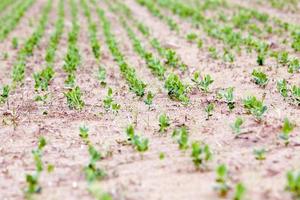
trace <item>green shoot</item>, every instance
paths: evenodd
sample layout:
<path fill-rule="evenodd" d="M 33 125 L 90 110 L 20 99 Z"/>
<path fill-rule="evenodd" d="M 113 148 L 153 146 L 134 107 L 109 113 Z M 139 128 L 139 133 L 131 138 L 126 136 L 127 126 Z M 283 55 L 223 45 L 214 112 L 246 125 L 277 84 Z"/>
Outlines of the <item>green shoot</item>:
<path fill-rule="evenodd" d="M 66 93 L 65 92 L 66 99 L 67 97 L 67 102 L 69 106 L 70 110 L 71 109 L 81 110 L 84 106 L 85 104 L 83 100 L 81 99 L 82 95 L 81 91 L 79 87 L 76 87 L 70 90 Z"/>
<path fill-rule="evenodd" d="M 159 120 L 159 128 L 160 126 L 159 132 L 166 132 L 168 127 L 170 126 L 170 121 L 169 117 L 165 114 L 161 114 L 163 115 L 160 115 Z"/>
<path fill-rule="evenodd" d="M 219 92 L 219 96 L 224 99 L 225 99 L 225 100 L 230 111 L 233 109 L 234 109 L 235 106 L 234 97 L 233 93 L 234 89 L 233 87 L 230 87 L 226 89 Z"/>
<path fill-rule="evenodd" d="M 243 200 L 246 192 L 246 188 L 245 187 L 242 183 L 238 183 L 235 188 L 235 192 L 234 195 L 233 200 Z"/>
<path fill-rule="evenodd" d="M 196 40 L 197 38 L 197 34 L 195 33 L 190 33 L 186 35 L 186 39 L 190 42 L 192 42 Z"/>
<path fill-rule="evenodd" d="M 266 155 L 264 154 L 266 154 L 266 150 L 263 148 L 259 149 L 254 149 L 253 154 L 254 152 L 255 158 L 256 160 L 260 160 L 261 161 L 266 159 Z"/>
<path fill-rule="evenodd" d="M 189 102 L 189 99 L 187 95 L 187 86 L 186 86 L 183 84 L 178 76 L 174 74 L 170 74 L 166 80 L 165 83 L 165 87 L 167 90 L 170 97 L 180 101 L 186 104 Z"/>
<path fill-rule="evenodd" d="M 284 121 L 282 128 L 282 131 L 280 135 L 279 134 L 279 138 L 283 140 L 286 146 L 287 145 L 289 144 L 289 136 L 291 132 L 292 132 L 294 128 L 294 124 L 291 123 L 288 118 L 285 118 Z"/>
<path fill-rule="evenodd" d="M 149 146 L 149 140 L 147 138 L 143 138 L 135 133 L 134 129 L 132 125 L 129 125 L 126 130 L 126 132 L 128 139 L 136 150 L 139 152 L 144 152 L 148 150 Z"/>
<path fill-rule="evenodd" d="M 18 39 L 19 38 L 14 37 L 12 40 L 12 45 L 13 49 L 18 49 L 19 44 Z"/>
<path fill-rule="evenodd" d="M 153 102 L 154 95 L 150 90 L 147 94 L 146 99 L 144 101 L 145 104 L 149 106 L 150 109 L 150 105 L 151 106 Z"/>
<path fill-rule="evenodd" d="M 199 89 L 205 92 L 208 92 L 209 90 L 209 86 L 214 82 L 210 75 L 206 75 L 200 79 L 200 74 L 199 72 L 195 72 L 193 75 L 192 81 L 194 82 Z"/>
<path fill-rule="evenodd" d="M 222 197 L 226 197 L 230 189 L 230 188 L 227 182 L 228 176 L 228 170 L 226 166 L 227 165 L 222 164 L 217 167 L 216 172 L 217 176 L 216 181 L 217 184 L 215 188 L 218 193 L 219 196 Z"/>
<path fill-rule="evenodd" d="M 243 101 L 244 105 L 244 106 L 248 111 L 249 112 L 256 117 L 257 120 L 260 121 L 263 115 L 267 110 L 267 106 L 263 105 L 263 102 L 258 100 L 257 100 L 255 96 L 250 96 L 252 97 L 249 97 Z"/>
<path fill-rule="evenodd" d="M 214 107 L 215 107 L 213 103 L 209 103 L 205 109 L 205 111 L 207 115 L 206 116 L 206 120 L 210 120 L 209 119 L 212 115 L 212 113 L 214 109 Z"/>
<path fill-rule="evenodd" d="M 174 130 L 172 136 L 172 137 L 177 139 L 177 144 L 178 142 L 179 148 L 180 150 L 184 150 L 188 149 L 189 145 L 188 142 L 189 134 L 188 136 L 188 131 L 186 127 L 182 127 L 178 129 L 176 129 Z"/>
<path fill-rule="evenodd" d="M 99 81 L 101 82 L 99 83 L 103 86 L 107 85 L 106 84 L 106 72 L 105 68 L 104 68 L 100 66 L 98 69 L 98 76 L 97 76 Z"/>
<path fill-rule="evenodd" d="M 3 86 L 2 90 L 2 94 L 0 94 L 0 104 L 4 104 L 7 100 L 9 96 L 10 88 L 8 85 L 4 85 L 6 86 Z"/>
<path fill-rule="evenodd" d="M 286 190 L 290 192 L 293 196 L 295 199 L 299 199 L 300 197 L 300 175 L 299 171 L 297 174 L 297 172 L 289 171 L 287 174 L 287 181 Z"/>
<path fill-rule="evenodd" d="M 284 79 L 280 80 L 277 82 L 277 89 L 283 97 L 288 97 L 288 94 L 287 81 Z"/>
<path fill-rule="evenodd" d="M 268 84 L 268 79 L 267 75 L 263 72 L 257 70 L 253 70 L 252 74 L 253 78 L 253 81 L 258 85 L 262 87 L 266 86 L 267 82 Z"/>
<path fill-rule="evenodd" d="M 206 164 L 206 162 L 210 161 L 212 158 L 212 153 L 208 145 L 200 143 L 196 141 L 192 143 L 192 152 L 191 156 L 194 164 L 196 168 L 196 169 L 200 169 L 198 168 L 204 169 Z"/>
<path fill-rule="evenodd" d="M 109 88 L 107 94 L 107 95 L 103 101 L 104 107 L 106 111 L 110 110 L 111 109 L 112 111 L 117 113 L 121 106 L 119 104 L 115 103 L 114 104 L 113 96 L 113 92 L 111 88 Z"/>
<path fill-rule="evenodd" d="M 241 133 L 241 126 L 243 125 L 244 121 L 242 118 L 238 117 L 237 117 L 234 123 L 229 126 L 233 129 L 232 130 L 236 137 L 238 137 Z"/>

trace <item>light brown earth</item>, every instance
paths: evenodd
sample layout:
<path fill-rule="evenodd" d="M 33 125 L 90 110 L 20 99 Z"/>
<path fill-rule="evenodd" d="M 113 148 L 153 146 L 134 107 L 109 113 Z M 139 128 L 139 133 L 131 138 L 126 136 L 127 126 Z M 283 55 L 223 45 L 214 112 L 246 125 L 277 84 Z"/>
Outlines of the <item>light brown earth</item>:
<path fill-rule="evenodd" d="M 165 23 L 159 20 L 133 0 L 124 1 L 133 11 L 135 17 L 151 27 L 151 33 L 163 44 L 175 44 L 175 50 L 189 67 L 188 72 L 181 75 L 182 80 L 191 84 L 192 73 L 197 70 L 205 74 L 210 74 L 214 80 L 209 95 L 196 90 L 190 94 L 191 104 L 187 107 L 169 98 L 164 88 L 164 83 L 153 76 L 143 60 L 134 52 L 131 42 L 118 19 L 102 1 L 98 4 L 106 11 L 106 15 L 112 24 L 112 30 L 116 36 L 120 47 L 128 62 L 136 69 L 138 77 L 147 83 L 147 89 L 156 92 L 153 108 L 149 110 L 145 104 L 130 91 L 107 47 L 100 23 L 94 8 L 91 8 L 93 19 L 98 24 L 98 37 L 101 42 L 102 55 L 101 64 L 107 71 L 107 85 L 113 89 L 115 101 L 122 106 L 118 114 L 106 113 L 102 103 L 109 87 L 103 88 L 97 80 L 98 65 L 92 54 L 88 36 L 87 22 L 81 8 L 79 14 L 80 34 L 78 43 L 82 60 L 77 73 L 77 83 L 83 92 L 86 105 L 82 111 L 70 110 L 63 93 L 66 75 L 62 69 L 64 56 L 67 50 L 67 35 L 71 28 L 70 8 L 66 0 L 65 30 L 58 48 L 55 66 L 56 75 L 49 88 L 51 97 L 45 105 L 33 101 L 35 95 L 33 73 L 43 68 L 45 64 L 44 55 L 57 15 L 57 6 L 58 0 L 54 0 L 54 4 L 45 33 L 33 56 L 28 59 L 25 84 L 11 93 L 8 103 L 0 107 L 1 120 L 0 131 L 0 199 L 7 200 L 24 199 L 23 192 L 26 186 L 25 174 L 33 172 L 35 168 L 31 151 L 36 148 L 39 136 L 45 136 L 47 143 L 42 158 L 45 163 L 55 165 L 55 171 L 49 174 L 44 171 L 39 179 L 43 190 L 35 199 L 63 200 L 94 199 L 88 192 L 83 170 L 89 160 L 87 147 L 79 136 L 79 126 L 86 125 L 90 130 L 90 139 L 99 151 L 112 154 L 97 163 L 107 172 L 107 177 L 99 183 L 102 190 L 109 192 L 117 200 L 209 200 L 220 199 L 213 189 L 215 185 L 215 167 L 222 163 L 229 167 L 230 183 L 232 187 L 238 182 L 243 182 L 247 189 L 245 200 L 287 200 L 292 198 L 284 189 L 286 184 L 286 171 L 300 168 L 300 150 L 299 126 L 293 131 L 290 145 L 285 147 L 278 138 L 283 120 L 286 116 L 295 124 L 300 124 L 300 108 L 285 102 L 276 89 L 276 81 L 285 77 L 290 83 L 300 85 L 299 74 L 290 75 L 284 67 L 278 68 L 273 60 L 268 60 L 264 68 L 270 80 L 265 89 L 260 88 L 251 81 L 251 72 L 257 65 L 255 56 L 244 53 L 232 64 L 210 58 L 207 50 L 210 45 L 222 50 L 223 43 L 208 37 L 205 33 L 198 30 L 204 41 L 204 47 L 200 49 L 185 40 L 185 34 L 194 30 L 189 23 L 174 16 L 182 31 L 178 34 L 169 30 Z M 11 83 L 10 73 L 17 51 L 11 47 L 11 39 L 18 36 L 21 46 L 34 30 L 37 24 L 41 9 L 46 4 L 46 0 L 38 0 L 26 13 L 16 28 L 0 46 L 0 52 L 8 52 L 10 58 L 0 61 L 0 85 Z M 213 151 L 213 160 L 209 164 L 210 170 L 203 172 L 195 170 L 189 151 L 181 152 L 176 142 L 171 136 L 173 129 L 182 125 L 187 125 L 190 135 L 190 141 L 197 140 L 207 143 Z M 235 88 L 236 107 L 230 114 L 225 103 L 215 101 L 216 107 L 211 118 L 207 121 L 204 109 L 220 88 L 231 87 Z M 246 114 L 241 100 L 250 95 L 254 95 L 261 99 L 264 94 L 268 110 L 261 124 L 254 120 L 253 116 Z M 125 128 L 131 123 L 136 124 L 136 131 L 149 139 L 150 143 L 149 150 L 142 155 L 128 145 L 124 145 L 126 138 Z M 230 126 L 239 115 L 246 120 L 243 129 L 249 133 L 235 139 Z M 166 134 L 159 134 L 158 117 L 164 112 L 171 118 L 171 124 Z M 299 14 L 286 15 L 280 11 L 268 7 L 260 9 L 278 17 L 284 15 L 287 22 L 295 22 L 293 16 L 300 20 Z M 252 151 L 257 148 L 267 149 L 266 160 L 257 161 Z M 146 48 L 154 52 L 145 38 L 134 29 Z M 158 155 L 162 152 L 166 154 L 165 159 L 160 160 Z M 231 199 L 233 194 L 232 189 L 225 199 Z M 46 109 L 49 115 L 42 115 Z M 10 123 L 5 123 L 15 121 L 15 127 Z M 248 2 L 244 5 L 253 5 Z M 243 2 L 235 0 L 231 2 Z"/>

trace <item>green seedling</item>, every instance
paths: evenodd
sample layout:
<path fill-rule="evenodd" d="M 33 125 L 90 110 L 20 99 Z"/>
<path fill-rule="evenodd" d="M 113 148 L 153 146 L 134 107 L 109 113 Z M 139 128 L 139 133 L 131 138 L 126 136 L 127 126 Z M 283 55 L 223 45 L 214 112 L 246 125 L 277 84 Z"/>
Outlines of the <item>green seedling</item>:
<path fill-rule="evenodd" d="M 277 82 L 277 89 L 282 96 L 286 98 L 287 96 L 288 98 L 288 92 L 287 81 L 284 79 L 280 80 Z"/>
<path fill-rule="evenodd" d="M 199 89 L 205 92 L 208 92 L 209 90 L 209 86 L 214 82 L 210 75 L 205 75 L 201 78 L 200 79 L 200 74 L 199 72 L 195 72 L 193 75 L 192 81 L 194 82 Z"/>
<path fill-rule="evenodd" d="M 196 40 L 197 38 L 197 34 L 195 33 L 190 33 L 186 35 L 186 39 L 190 42 L 192 42 Z"/>
<path fill-rule="evenodd" d="M 84 106 L 85 104 L 83 100 L 82 99 L 82 93 L 79 87 L 78 86 L 70 90 L 66 93 L 65 94 L 66 99 L 67 97 L 67 102 L 69 106 L 70 110 L 71 109 L 81 110 Z"/>
<path fill-rule="evenodd" d="M 75 74 L 73 73 L 69 73 L 67 76 L 67 77 L 64 83 L 65 83 L 65 86 L 69 88 L 73 88 L 75 85 L 76 80 L 75 79 Z"/>
<path fill-rule="evenodd" d="M 46 145 L 46 141 L 44 137 L 40 137 L 42 138 L 39 138 L 38 148 L 37 149 L 32 151 L 33 157 L 34 157 L 35 165 L 36 169 L 34 174 L 26 174 L 26 178 L 27 188 L 25 191 L 25 196 L 30 199 L 33 194 L 35 194 L 40 193 L 42 188 L 41 187 L 38 182 L 40 175 L 43 170 L 43 163 L 41 158 L 43 150 L 43 149 Z"/>
<path fill-rule="evenodd" d="M 54 75 L 54 70 L 53 68 L 48 66 L 40 72 L 36 73 L 32 76 L 34 76 L 35 83 L 34 87 L 37 92 L 40 88 L 40 90 L 44 91 L 48 90 L 48 86 L 49 86 L 51 80 L 53 79 Z"/>
<path fill-rule="evenodd" d="M 268 82 L 268 78 L 266 74 L 263 72 L 257 70 L 253 70 L 252 75 L 254 83 L 255 83 L 260 86 L 263 87 L 265 87 L 266 86 Z"/>
<path fill-rule="evenodd" d="M 214 109 L 214 107 L 215 107 L 213 103 L 209 103 L 205 109 L 205 111 L 207 115 L 206 116 L 206 120 L 210 120 L 209 119 L 212 115 L 212 113 Z"/>
<path fill-rule="evenodd" d="M 298 105 L 300 105 L 300 87 L 298 87 L 294 85 L 293 87 L 292 85 L 291 91 L 292 99 L 293 99 L 295 104 Z"/>
<path fill-rule="evenodd" d="M 18 38 L 14 37 L 12 40 L 12 45 L 13 49 L 17 49 L 19 45 Z"/>
<path fill-rule="evenodd" d="M 215 189 L 220 197 L 226 197 L 230 189 L 230 188 L 227 182 L 228 182 L 228 170 L 226 166 L 227 165 L 222 164 L 218 166 L 216 170 L 216 176 L 217 174 L 216 183 Z"/>
<path fill-rule="evenodd" d="M 149 106 L 150 109 L 150 105 L 151 106 L 153 102 L 154 95 L 150 90 L 147 94 L 146 99 L 144 101 L 145 104 Z"/>
<path fill-rule="evenodd" d="M 233 87 L 230 87 L 226 89 L 219 92 L 219 96 L 224 99 L 225 99 L 225 100 L 230 111 L 234 109 L 235 106 L 234 97 L 233 93 L 234 89 Z"/>
<path fill-rule="evenodd" d="M 79 135 L 84 141 L 88 142 L 89 133 L 89 129 L 85 126 L 81 126 L 79 129 L 80 132 Z"/>
<path fill-rule="evenodd" d="M 170 126 L 170 121 L 169 117 L 165 114 L 163 114 L 159 116 L 159 128 L 160 126 L 159 132 L 166 132 L 168 127 Z"/>
<path fill-rule="evenodd" d="M 0 94 L 0 104 L 4 104 L 7 100 L 9 96 L 10 91 L 10 87 L 8 85 L 4 85 L 6 86 L 3 86 L 2 90 L 2 94 Z"/>
<path fill-rule="evenodd" d="M 294 128 L 294 124 L 291 123 L 287 117 L 286 119 L 285 117 L 284 122 L 282 126 L 281 135 L 280 133 L 279 138 L 283 140 L 286 146 L 289 144 L 289 139 L 290 135 Z"/>
<path fill-rule="evenodd" d="M 238 137 L 241 133 L 241 126 L 243 125 L 244 121 L 242 118 L 238 117 L 237 117 L 234 123 L 230 125 L 230 126 L 232 130 L 235 135 L 235 137 Z"/>
<path fill-rule="evenodd" d="M 188 131 L 186 127 L 180 127 L 182 128 L 175 129 L 173 132 L 172 137 L 175 138 L 176 138 L 178 145 L 179 143 L 179 148 L 180 150 L 184 150 L 188 149 L 189 146 L 188 141 L 189 136 Z"/>
<path fill-rule="evenodd" d="M 246 188 L 245 187 L 242 183 L 238 183 L 235 188 L 235 192 L 233 198 L 233 200 L 243 200 L 246 192 Z"/>
<path fill-rule="evenodd" d="M 263 102 L 257 99 L 256 98 L 255 96 L 251 96 L 249 97 L 243 101 L 244 106 L 251 114 L 255 116 L 255 118 L 259 121 L 261 121 L 263 115 L 267 110 L 267 106 L 263 105 Z"/>
<path fill-rule="evenodd" d="M 166 80 L 165 83 L 165 87 L 167 90 L 170 97 L 180 101 L 186 104 L 189 102 L 189 99 L 187 95 L 187 86 L 186 86 L 183 84 L 178 76 L 174 74 L 170 74 Z"/>
<path fill-rule="evenodd" d="M 266 154 L 266 150 L 263 148 L 259 149 L 254 149 L 253 154 L 254 152 L 255 158 L 256 160 L 260 160 L 261 161 L 266 159 L 266 155 L 264 154 Z"/>
<path fill-rule="evenodd" d="M 165 158 L 165 153 L 164 152 L 160 152 L 159 155 L 159 159 L 162 160 Z"/>
<path fill-rule="evenodd" d="M 300 172 L 296 172 L 290 171 L 287 174 L 287 181 L 286 190 L 290 192 L 295 199 L 299 199 L 300 197 Z"/>
<path fill-rule="evenodd" d="M 106 175 L 106 173 L 101 169 L 96 167 L 96 162 L 103 158 L 102 157 L 100 153 L 91 145 L 89 145 L 89 149 L 90 161 L 88 165 L 84 168 L 85 176 L 86 176 L 86 180 L 90 183 L 91 183 L 97 180 L 102 180 Z"/>
<path fill-rule="evenodd" d="M 105 68 L 104 68 L 100 66 L 98 69 L 98 76 L 97 74 L 98 80 L 99 80 L 101 85 L 104 86 L 106 86 L 106 72 Z"/>
<path fill-rule="evenodd" d="M 300 63 L 299 59 L 295 58 L 293 58 L 289 60 L 288 67 L 288 72 L 290 73 L 294 73 L 299 72 L 300 68 Z"/>
<path fill-rule="evenodd" d="M 212 159 L 212 153 L 208 145 L 206 144 L 201 143 L 196 141 L 192 143 L 192 152 L 191 156 L 194 164 L 197 170 L 198 169 L 205 169 L 206 167 L 206 163 Z"/>
<path fill-rule="evenodd" d="M 218 59 L 218 53 L 216 48 L 214 47 L 209 47 L 208 52 L 209 50 L 210 56 L 214 59 Z"/>
<path fill-rule="evenodd" d="M 109 88 L 107 94 L 107 95 L 103 101 L 104 107 L 106 111 L 110 110 L 111 109 L 112 111 L 117 113 L 119 110 L 121 106 L 119 104 L 115 103 L 114 104 L 113 96 L 113 92 L 111 88 Z"/>
<path fill-rule="evenodd" d="M 126 130 L 126 132 L 128 139 L 134 147 L 138 152 L 144 152 L 148 150 L 149 146 L 149 140 L 147 138 L 143 138 L 135 133 L 134 129 L 132 125 L 129 125 Z"/>

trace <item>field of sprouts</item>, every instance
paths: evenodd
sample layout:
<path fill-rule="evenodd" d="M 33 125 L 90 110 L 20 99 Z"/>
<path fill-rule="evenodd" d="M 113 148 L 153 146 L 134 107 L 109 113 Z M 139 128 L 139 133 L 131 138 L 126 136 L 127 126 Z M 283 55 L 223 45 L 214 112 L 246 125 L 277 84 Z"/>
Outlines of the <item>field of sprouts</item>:
<path fill-rule="evenodd" d="M 53 200 L 228 200 L 300 200 L 300 2 L 296 0 L 0 0 L 0 200 L 40 199 Z"/>

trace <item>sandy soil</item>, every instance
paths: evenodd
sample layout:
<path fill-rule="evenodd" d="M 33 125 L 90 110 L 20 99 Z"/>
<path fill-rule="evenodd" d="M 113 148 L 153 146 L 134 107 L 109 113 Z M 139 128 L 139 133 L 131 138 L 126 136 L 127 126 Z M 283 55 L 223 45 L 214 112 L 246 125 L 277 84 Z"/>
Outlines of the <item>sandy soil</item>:
<path fill-rule="evenodd" d="M 145 104 L 130 91 L 107 47 L 100 22 L 94 8 L 90 5 L 94 22 L 98 25 L 98 37 L 101 44 L 102 55 L 101 64 L 107 71 L 107 85 L 113 89 L 115 101 L 122 106 L 118 114 L 106 113 L 102 103 L 108 89 L 99 85 L 97 78 L 98 65 L 92 53 L 88 35 L 88 25 L 82 9 L 79 9 L 79 17 L 80 31 L 78 44 L 82 60 L 77 73 L 77 85 L 81 88 L 86 105 L 82 111 L 70 110 L 63 93 L 67 91 L 64 85 L 66 75 L 62 68 L 64 63 L 63 59 L 67 49 L 67 41 L 68 33 L 71 29 L 71 17 L 69 3 L 65 2 L 65 29 L 57 51 L 55 66 L 55 77 L 49 88 L 50 98 L 44 105 L 33 100 L 35 95 L 33 73 L 43 68 L 45 64 L 44 57 L 46 49 L 57 15 L 58 0 L 54 0 L 45 34 L 32 56 L 27 60 L 26 79 L 24 85 L 13 91 L 7 104 L 0 106 L 0 121 L 15 121 L 16 125 L 0 123 L 0 199 L 7 200 L 24 199 L 24 190 L 26 186 L 25 174 L 35 171 L 34 162 L 31 151 L 36 148 L 39 136 L 44 136 L 48 143 L 41 159 L 47 164 L 54 164 L 55 168 L 51 174 L 43 172 L 39 181 L 43 191 L 35 198 L 52 200 L 65 199 L 94 199 L 88 192 L 83 169 L 89 160 L 87 147 L 79 136 L 79 126 L 86 125 L 90 130 L 90 139 L 99 151 L 111 154 L 96 164 L 105 170 L 108 176 L 99 183 L 102 190 L 109 192 L 117 200 L 171 200 L 197 200 L 220 199 L 214 190 L 216 174 L 215 167 L 224 162 L 229 168 L 230 183 L 232 187 L 240 181 L 247 187 L 246 199 L 259 200 L 291 200 L 291 195 L 285 190 L 287 170 L 300 169 L 300 150 L 299 126 L 295 128 L 291 136 L 291 144 L 286 148 L 278 138 L 283 120 L 287 116 L 294 124 L 300 124 L 300 108 L 285 101 L 276 90 L 276 81 L 285 77 L 290 83 L 300 85 L 299 74 L 289 74 L 284 67 L 276 67 L 275 60 L 268 60 L 264 68 L 270 80 L 265 89 L 259 87 L 251 81 L 252 70 L 257 67 L 255 55 L 241 53 L 232 64 L 210 58 L 208 51 L 208 46 L 214 46 L 221 52 L 224 45 L 221 41 L 208 37 L 202 30 L 194 29 L 190 23 L 174 16 L 165 9 L 164 13 L 174 18 L 181 30 L 178 34 L 169 30 L 165 23 L 152 15 L 146 8 L 142 7 L 133 0 L 123 1 L 133 10 L 133 16 L 151 27 L 151 34 L 159 39 L 162 44 L 175 44 L 175 50 L 189 67 L 188 71 L 181 75 L 182 80 L 191 84 L 192 73 L 197 70 L 212 76 L 214 80 L 209 95 L 196 90 L 190 93 L 191 104 L 187 107 L 169 98 L 164 88 L 164 81 L 159 80 L 153 76 L 143 60 L 135 53 L 131 42 L 117 17 L 103 2 L 97 3 L 106 11 L 106 15 L 112 24 L 112 31 L 116 35 L 120 48 L 129 64 L 136 69 L 138 77 L 148 84 L 147 89 L 156 92 L 153 108 L 149 110 Z M 42 7 L 46 4 L 46 0 L 38 0 L 26 13 L 16 28 L 4 42 L 0 43 L 0 51 L 9 53 L 8 60 L 0 60 L 0 85 L 11 83 L 10 77 L 12 66 L 17 53 L 11 46 L 12 37 L 19 37 L 20 47 L 35 29 Z M 209 164 L 209 170 L 204 172 L 196 171 L 190 156 L 191 151 L 182 152 L 178 149 L 178 145 L 171 136 L 173 129 L 182 125 L 187 125 L 190 135 L 190 141 L 197 140 L 208 143 L 213 151 L 213 159 Z M 236 109 L 229 113 L 225 103 L 215 101 L 216 107 L 211 118 L 207 121 L 204 109 L 209 102 L 214 100 L 216 92 L 221 88 L 231 87 L 235 88 Z M 261 99 L 264 95 L 268 110 L 261 123 L 257 123 L 254 118 L 246 113 L 241 100 L 250 95 L 254 95 Z M 142 156 L 130 146 L 125 144 L 126 138 L 125 130 L 129 123 L 136 123 L 136 131 L 149 139 L 150 143 L 149 150 Z M 243 130 L 250 132 L 236 139 L 230 127 L 238 115 L 245 119 Z M 196 30 L 204 40 L 204 47 L 200 49 L 185 40 L 185 34 Z M 167 113 L 171 120 L 171 124 L 166 134 L 159 134 L 158 118 L 161 113 Z M 257 161 L 252 151 L 257 148 L 267 149 L 266 160 Z M 146 39 L 134 28 L 136 33 L 147 49 L 158 55 Z M 261 10 L 278 17 L 284 14 L 279 11 L 261 8 Z M 289 22 L 294 23 L 294 13 L 283 18 Z M 166 154 L 165 160 L 160 160 L 158 155 L 162 152 Z M 232 199 L 233 188 L 225 199 Z M 231 0 L 236 3 L 243 1 Z M 253 4 L 245 3 L 248 7 Z M 48 115 L 42 114 L 46 110 Z"/>

